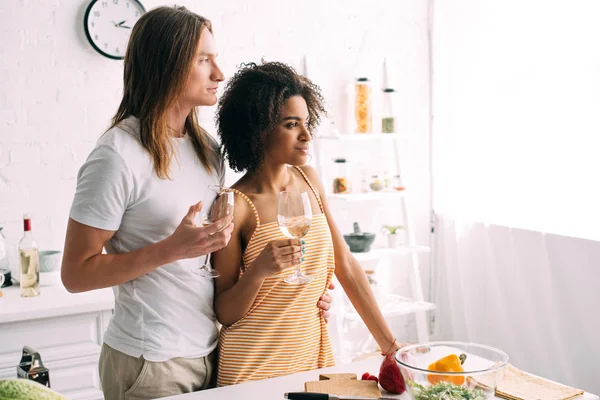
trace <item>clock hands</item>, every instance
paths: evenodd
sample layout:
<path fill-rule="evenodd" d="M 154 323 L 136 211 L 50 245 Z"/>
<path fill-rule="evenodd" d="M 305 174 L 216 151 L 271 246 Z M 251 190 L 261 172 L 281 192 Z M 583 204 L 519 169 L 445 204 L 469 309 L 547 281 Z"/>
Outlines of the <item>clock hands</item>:
<path fill-rule="evenodd" d="M 129 29 L 131 29 L 131 27 L 124 25 L 122 25 L 128 21 L 126 20 L 125 20 L 118 23 L 114 22 L 116 21 L 111 21 L 114 26 L 115 27 Z"/>

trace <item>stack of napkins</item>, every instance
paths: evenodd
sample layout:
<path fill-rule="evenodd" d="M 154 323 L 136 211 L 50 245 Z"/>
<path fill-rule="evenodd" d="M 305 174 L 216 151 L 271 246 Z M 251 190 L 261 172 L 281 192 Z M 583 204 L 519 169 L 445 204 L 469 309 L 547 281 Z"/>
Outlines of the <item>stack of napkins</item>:
<path fill-rule="evenodd" d="M 511 400 L 569 400 L 584 394 L 583 390 L 577 389 L 563 385 L 538 377 L 526 373 L 509 364 L 505 368 L 505 376 L 496 389 L 496 396 Z"/>

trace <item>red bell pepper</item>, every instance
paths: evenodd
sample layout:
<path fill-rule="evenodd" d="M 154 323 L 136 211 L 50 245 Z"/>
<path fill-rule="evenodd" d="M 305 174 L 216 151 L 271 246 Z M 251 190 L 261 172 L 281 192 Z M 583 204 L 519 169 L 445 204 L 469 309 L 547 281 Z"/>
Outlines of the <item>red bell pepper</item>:
<path fill-rule="evenodd" d="M 393 354 L 388 354 L 383 361 L 380 368 L 379 377 L 379 384 L 382 388 L 391 393 L 402 394 L 406 389 L 406 387 L 399 368 L 397 364 Z"/>

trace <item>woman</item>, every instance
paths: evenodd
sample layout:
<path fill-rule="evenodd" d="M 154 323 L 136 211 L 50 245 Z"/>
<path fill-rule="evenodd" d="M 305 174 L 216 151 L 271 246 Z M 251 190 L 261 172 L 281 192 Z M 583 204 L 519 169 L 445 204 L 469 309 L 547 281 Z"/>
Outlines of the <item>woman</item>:
<path fill-rule="evenodd" d="M 323 187 L 314 169 L 305 165 L 313 129 L 318 125 L 323 108 L 323 100 L 318 88 L 285 64 L 271 62 L 260 65 L 247 64 L 230 80 L 218 107 L 218 130 L 225 154 L 232 169 L 247 172 L 232 188 L 237 193 L 234 218 L 236 222 L 228 245 L 213 255 L 213 265 L 222 275 L 216 282 L 215 305 L 216 316 L 223 325 L 219 338 L 218 386 L 232 384 L 334 365 L 334 361 L 326 325 L 314 306 L 314 301 L 324 292 L 334 273 L 380 347 L 387 354 L 400 348 L 379 310 L 363 270 L 351 254 L 331 216 Z M 277 202 L 280 191 L 308 192 L 313 212 L 312 226 L 302 242 L 285 238 L 277 224 Z M 311 283 L 297 285 L 284 282 L 304 256 L 304 242 L 307 249 L 302 267 L 305 273 L 314 277 Z"/>
<path fill-rule="evenodd" d="M 229 241 L 233 226 L 231 216 L 204 227 L 197 227 L 193 220 L 201 208 L 210 206 L 215 196 L 206 186 L 224 182 L 224 167 L 217 144 L 198 124 L 195 107 L 216 105 L 216 91 L 224 77 L 216 62 L 216 48 L 210 21 L 181 7 L 161 7 L 145 13 L 133 28 L 124 63 L 124 94 L 111 128 L 102 136 L 79 172 L 77 186 L 67 230 L 62 271 L 63 284 L 72 293 L 113 286 L 115 297 L 115 311 L 104 337 L 99 367 L 103 391 L 106 399 L 149 399 L 190 392 L 209 387 L 214 373 L 218 331 L 213 306 L 214 288 L 212 280 L 195 275 L 205 255 L 224 247 Z"/>

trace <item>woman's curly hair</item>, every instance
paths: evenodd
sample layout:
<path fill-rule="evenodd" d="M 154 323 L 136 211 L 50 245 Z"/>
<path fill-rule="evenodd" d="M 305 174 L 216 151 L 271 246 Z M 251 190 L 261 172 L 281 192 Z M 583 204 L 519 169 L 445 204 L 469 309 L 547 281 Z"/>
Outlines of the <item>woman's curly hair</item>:
<path fill-rule="evenodd" d="M 224 154 L 231 168 L 238 172 L 257 170 L 263 161 L 266 135 L 275 128 L 279 121 L 282 108 L 286 100 L 293 96 L 302 96 L 306 102 L 309 114 L 308 129 L 311 134 L 320 121 L 320 116 L 325 113 L 324 100 L 319 87 L 315 85 L 308 79 L 300 75 L 290 66 L 277 62 L 264 62 L 260 64 L 252 63 L 241 64 L 241 69 L 227 82 L 225 91 L 218 104 L 217 115 L 218 132 Z"/>

